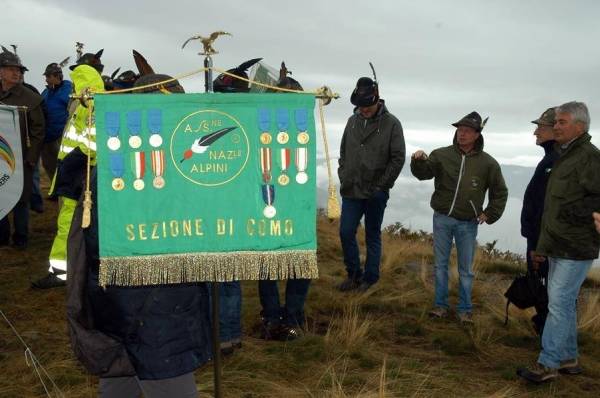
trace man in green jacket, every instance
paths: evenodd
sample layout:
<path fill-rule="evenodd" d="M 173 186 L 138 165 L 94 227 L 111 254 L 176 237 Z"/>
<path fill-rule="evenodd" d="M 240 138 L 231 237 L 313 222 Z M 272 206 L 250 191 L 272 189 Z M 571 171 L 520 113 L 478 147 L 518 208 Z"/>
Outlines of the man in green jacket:
<path fill-rule="evenodd" d="M 378 281 L 381 255 L 381 225 L 390 190 L 404 165 L 405 157 L 405 146 L 402 127 L 398 119 L 388 111 L 383 100 L 379 98 L 378 83 L 367 77 L 363 77 L 358 80 L 351 97 L 351 103 L 356 106 L 353 115 L 348 119 L 341 142 L 338 174 L 340 181 L 340 191 L 342 198 L 342 208 L 340 224 L 340 238 L 344 255 L 344 261 L 348 277 L 337 288 L 342 291 L 358 290 L 363 292 Z M 357 228 L 364 214 L 367 254 L 363 273 L 360 263 L 359 251 L 356 239 Z"/>
<path fill-rule="evenodd" d="M 472 112 L 453 124 L 456 128 L 452 145 L 434 150 L 428 157 L 421 149 L 412 155 L 411 170 L 414 176 L 421 180 L 434 179 L 435 189 L 431 199 L 431 206 L 434 210 L 433 223 L 433 232 L 435 263 L 435 308 L 429 313 L 433 317 L 442 318 L 448 315 L 448 266 L 453 238 L 456 243 L 458 260 L 459 282 L 459 301 L 456 314 L 461 322 L 472 322 L 472 311 L 471 294 L 473 278 L 472 265 L 475 250 L 478 225 L 483 223 L 492 224 L 500 218 L 505 208 L 508 192 L 498 162 L 483 150 L 484 139 L 481 133 L 485 124 L 477 112 Z M 488 190 L 488 205 L 483 209 L 485 195 Z"/>
<path fill-rule="evenodd" d="M 542 337 L 542 350 L 536 363 L 530 368 L 517 370 L 517 374 L 535 384 L 556 379 L 558 371 L 568 374 L 576 374 L 582 372 L 578 362 L 577 335 L 577 308 L 576 303 L 580 288 L 593 262 L 598 256 L 600 245 L 600 237 L 596 230 L 592 214 L 600 209 L 600 151 L 590 142 L 591 137 L 588 133 L 590 121 L 589 113 L 586 104 L 579 102 L 568 102 L 556 108 L 555 132 L 556 148 L 560 156 L 555 163 L 548 182 L 540 235 L 535 254 L 540 262 L 547 256 L 549 263 L 548 298 L 549 311 Z"/>

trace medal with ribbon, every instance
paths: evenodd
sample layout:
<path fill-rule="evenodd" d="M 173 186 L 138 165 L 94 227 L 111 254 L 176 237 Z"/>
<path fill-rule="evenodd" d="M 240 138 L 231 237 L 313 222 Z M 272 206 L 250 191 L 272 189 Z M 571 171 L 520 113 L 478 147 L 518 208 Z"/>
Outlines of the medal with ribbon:
<path fill-rule="evenodd" d="M 271 153 L 271 148 L 267 147 L 260 147 L 260 162 L 262 177 L 263 181 L 267 184 L 270 182 L 272 177 L 271 172 L 271 166 L 272 162 Z"/>
<path fill-rule="evenodd" d="M 283 186 L 288 185 L 290 180 L 287 174 L 287 171 L 289 167 L 291 158 L 291 152 L 289 148 L 280 148 L 280 166 L 282 174 L 278 178 L 278 183 Z"/>
<path fill-rule="evenodd" d="M 275 198 L 275 190 L 273 185 L 265 184 L 261 186 L 263 199 L 266 205 L 263 211 L 263 215 L 267 218 L 273 218 L 276 214 L 276 210 L 273 205 Z"/>
<path fill-rule="evenodd" d="M 296 153 L 295 164 L 298 172 L 296 175 L 296 182 L 299 184 L 305 184 L 308 180 L 308 176 L 306 172 L 307 167 L 308 163 L 308 152 L 307 148 L 302 147 L 296 149 Z"/>
<path fill-rule="evenodd" d="M 277 135 L 277 142 L 282 145 L 287 143 L 289 140 L 289 136 L 287 132 L 289 125 L 289 114 L 288 109 L 279 108 L 281 109 L 277 109 L 276 114 L 277 120 L 277 124 L 279 131 Z"/>
<path fill-rule="evenodd" d="M 148 128 L 150 132 L 149 142 L 152 147 L 157 148 L 162 145 L 163 141 L 161 134 L 162 124 L 162 111 L 159 109 L 150 109 L 147 114 L 148 120 Z"/>
<path fill-rule="evenodd" d="M 260 140 L 263 145 L 267 145 L 271 143 L 272 139 L 271 135 L 269 132 L 271 124 L 270 113 L 270 109 L 263 108 L 258 110 L 258 122 L 259 128 L 262 133 L 260 135 Z"/>
<path fill-rule="evenodd" d="M 154 175 L 153 186 L 158 189 L 162 189 L 165 185 L 165 181 L 163 176 L 164 172 L 165 163 L 164 162 L 164 150 L 151 150 L 151 155 L 152 171 Z"/>
<path fill-rule="evenodd" d="M 119 137 L 120 121 L 120 114 L 117 112 L 105 112 L 105 125 L 106 131 L 109 136 L 107 141 L 107 145 L 110 150 L 115 151 L 119 149 L 121 144 Z"/>
<path fill-rule="evenodd" d="M 308 117 L 308 113 L 306 108 L 295 109 L 295 119 L 297 130 L 298 128 L 297 142 L 302 145 L 306 145 L 309 141 L 310 137 L 307 131 Z"/>
<path fill-rule="evenodd" d="M 131 154 L 131 164 L 133 173 L 135 177 L 134 184 L 133 182 L 134 189 L 139 191 L 143 189 L 145 185 L 143 180 L 145 173 L 145 152 L 141 151 L 137 151 L 132 153 Z"/>
<path fill-rule="evenodd" d="M 110 171 L 113 176 L 112 185 L 113 190 L 120 191 L 124 189 L 125 185 L 123 178 L 124 171 L 125 169 L 123 156 L 119 153 L 110 154 L 109 160 L 110 162 Z"/>
<path fill-rule="evenodd" d="M 130 135 L 129 140 L 129 144 L 131 148 L 136 149 L 140 148 L 142 141 L 141 136 L 140 138 L 141 128 L 142 115 L 141 111 L 131 111 L 127 113 L 127 125 Z"/>

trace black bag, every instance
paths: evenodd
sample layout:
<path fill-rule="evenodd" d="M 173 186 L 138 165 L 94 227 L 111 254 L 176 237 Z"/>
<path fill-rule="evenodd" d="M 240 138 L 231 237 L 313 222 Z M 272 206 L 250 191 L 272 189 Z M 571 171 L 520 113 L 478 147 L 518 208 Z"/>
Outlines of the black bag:
<path fill-rule="evenodd" d="M 507 290 L 504 295 L 507 299 L 505 325 L 508 323 L 508 310 L 510 303 L 512 303 L 521 309 L 526 309 L 531 307 L 547 305 L 548 300 L 546 287 L 542 281 L 542 277 L 536 272 L 529 273 L 515 278 Z"/>

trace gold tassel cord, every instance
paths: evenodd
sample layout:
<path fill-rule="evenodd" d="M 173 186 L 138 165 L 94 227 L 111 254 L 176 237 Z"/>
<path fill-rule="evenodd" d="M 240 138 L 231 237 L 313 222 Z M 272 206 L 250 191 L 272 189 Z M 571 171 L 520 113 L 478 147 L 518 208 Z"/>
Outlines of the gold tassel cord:
<path fill-rule="evenodd" d="M 332 174 L 330 160 L 327 136 L 326 134 L 323 107 L 325 99 L 321 98 L 319 100 L 319 111 L 321 126 L 322 135 L 324 144 L 324 149 L 327 167 L 328 177 L 328 192 L 327 213 L 328 219 L 336 219 L 340 218 L 341 214 L 340 206 L 338 201 L 336 189 Z"/>
<path fill-rule="evenodd" d="M 237 280 L 277 280 L 298 278 L 303 279 L 314 279 L 318 278 L 316 250 L 291 250 L 289 251 L 245 251 L 214 253 L 194 253 L 136 256 L 118 257 L 104 257 L 100 259 L 100 285 L 104 287 L 111 285 L 126 286 L 158 285 L 176 283 L 185 283 L 211 281 L 221 282 Z"/>
<path fill-rule="evenodd" d="M 87 145 L 86 178 L 86 184 L 84 194 L 82 221 L 82 228 L 88 228 L 91 223 L 91 213 L 92 203 L 90 185 L 91 155 L 91 140 L 92 118 L 92 114 L 94 111 L 94 106 L 91 100 L 92 96 L 91 95 L 90 89 L 86 89 L 82 94 L 81 101 L 86 104 L 88 115 L 86 136 L 87 138 Z"/>

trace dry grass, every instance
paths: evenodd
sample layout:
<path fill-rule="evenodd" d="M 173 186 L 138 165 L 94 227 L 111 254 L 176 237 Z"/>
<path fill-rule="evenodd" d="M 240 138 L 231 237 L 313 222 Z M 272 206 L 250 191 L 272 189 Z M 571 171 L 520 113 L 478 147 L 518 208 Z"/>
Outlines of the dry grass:
<path fill-rule="evenodd" d="M 436 322 L 426 317 L 433 298 L 432 256 L 430 244 L 387 236 L 383 238 L 382 278 L 374 288 L 362 294 L 338 292 L 333 286 L 344 277 L 337 222 L 318 218 L 320 280 L 313 281 L 306 306 L 308 321 L 306 336 L 301 340 L 285 343 L 264 341 L 257 338 L 260 306 L 255 282 L 244 282 L 243 324 L 246 332 L 243 349 L 224 361 L 223 386 L 226 397 L 333 397 L 530 397 L 596 397 L 600 386 L 600 283 L 588 282 L 579 302 L 580 348 L 585 375 L 576 377 L 562 377 L 552 385 L 533 387 L 526 385 L 515 377 L 515 367 L 534 361 L 539 348 L 528 318 L 533 314 L 511 307 L 509 325 L 503 326 L 505 306 L 504 291 L 520 267 L 499 262 L 491 262 L 478 252 L 475 264 L 476 276 L 473 295 L 476 311 L 475 326 L 466 329 L 452 319 Z M 24 253 L 1 248 L 0 285 L 0 307 L 7 315 L 62 391 L 65 397 L 94 397 L 98 379 L 86 374 L 73 358 L 68 340 L 64 310 L 64 290 L 38 292 L 29 290 L 29 280 L 45 274 L 45 259 L 51 243 L 55 208 L 47 203 L 48 213 L 32 216 L 32 248 Z M 7 327 L 0 325 L 0 397 L 41 397 L 44 392 L 32 369 L 26 363 L 23 348 Z M 198 390 L 203 397 L 212 393 L 212 368 L 208 365 L 197 371 Z M 453 255 L 451 262 L 451 302 L 456 303 L 456 261 Z M 600 271 L 593 270 L 591 280 L 600 281 Z M 361 231 L 360 243 L 365 243 Z"/>

